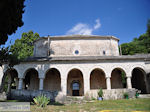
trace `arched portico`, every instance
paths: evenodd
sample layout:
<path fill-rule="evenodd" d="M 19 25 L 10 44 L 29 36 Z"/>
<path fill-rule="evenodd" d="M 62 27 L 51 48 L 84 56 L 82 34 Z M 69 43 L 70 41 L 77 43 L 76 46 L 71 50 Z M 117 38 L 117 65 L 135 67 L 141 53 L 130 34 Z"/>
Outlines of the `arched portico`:
<path fill-rule="evenodd" d="M 147 93 L 146 82 L 146 75 L 145 71 L 141 68 L 136 67 L 136 69 L 135 67 L 132 71 L 132 76 L 131 80 L 132 84 L 132 87 L 137 89 L 142 91 L 140 92 L 142 93 L 144 93 L 142 94 Z"/>
<path fill-rule="evenodd" d="M 91 72 L 90 77 L 90 89 L 98 89 L 103 88 L 101 89 L 106 89 L 106 83 L 105 74 L 103 70 L 98 68 L 96 68 Z"/>
<path fill-rule="evenodd" d="M 44 84 L 44 90 L 51 91 L 60 91 L 61 89 L 61 82 L 60 73 L 56 68 L 52 68 L 48 70 L 47 71 L 45 75 Z"/>
<path fill-rule="evenodd" d="M 67 82 L 67 95 L 70 96 L 83 96 L 84 94 L 84 87 L 83 76 L 82 72 L 78 69 L 73 69 L 68 73 Z"/>
<path fill-rule="evenodd" d="M 113 89 L 122 88 L 126 88 L 126 74 L 124 70 L 120 68 L 116 68 L 112 70 L 111 77 L 111 88 Z"/>
<path fill-rule="evenodd" d="M 32 90 L 38 90 L 39 86 L 39 85 L 38 71 L 37 70 L 33 68 L 29 68 L 28 71 L 27 69 L 24 75 L 25 77 L 24 78 L 23 85 L 23 89 Z"/>
<path fill-rule="evenodd" d="M 12 89 L 17 89 L 18 85 L 18 73 L 16 69 L 12 68 L 11 68 L 7 70 L 6 71 L 4 74 L 2 81 L 2 91 L 9 92 L 11 88 Z"/>

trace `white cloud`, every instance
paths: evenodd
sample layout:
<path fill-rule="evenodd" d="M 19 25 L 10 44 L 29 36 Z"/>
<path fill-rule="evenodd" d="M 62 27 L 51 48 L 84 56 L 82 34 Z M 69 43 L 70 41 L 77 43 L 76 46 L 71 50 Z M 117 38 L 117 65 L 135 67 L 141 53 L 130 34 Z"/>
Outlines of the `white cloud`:
<path fill-rule="evenodd" d="M 100 19 L 96 19 L 96 23 L 94 27 L 94 29 L 97 29 L 101 27 Z"/>
<path fill-rule="evenodd" d="M 74 26 L 75 27 L 71 27 L 73 28 L 66 32 L 68 33 L 65 34 L 69 35 L 67 34 L 75 34 L 88 35 L 92 35 L 93 31 L 99 29 L 101 26 L 100 20 L 98 19 L 95 20 L 96 23 L 93 27 L 93 28 L 88 25 L 89 24 L 79 23 Z"/>

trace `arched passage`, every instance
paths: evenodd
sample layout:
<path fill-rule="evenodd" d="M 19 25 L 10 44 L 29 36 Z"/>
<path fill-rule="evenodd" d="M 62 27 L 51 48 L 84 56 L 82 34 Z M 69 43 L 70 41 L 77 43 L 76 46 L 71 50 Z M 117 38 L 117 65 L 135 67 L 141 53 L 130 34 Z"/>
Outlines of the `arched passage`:
<path fill-rule="evenodd" d="M 23 89 L 32 90 L 38 90 L 39 86 L 39 82 L 38 73 L 36 69 L 32 68 L 30 69 L 28 69 L 25 73 L 25 77 L 23 85 Z"/>
<path fill-rule="evenodd" d="M 142 91 L 140 92 L 142 93 L 147 93 L 146 86 L 146 76 L 145 78 L 146 73 L 144 72 L 145 71 L 140 68 L 134 68 L 132 72 L 132 77 L 131 81 L 132 83 L 132 87 L 137 89 Z"/>
<path fill-rule="evenodd" d="M 81 71 L 77 69 L 73 69 L 68 73 L 67 84 L 67 95 L 70 96 L 83 96 L 84 94 L 84 86 L 83 79 L 83 75 Z"/>
<path fill-rule="evenodd" d="M 51 91 L 60 91 L 61 89 L 61 82 L 60 73 L 57 69 L 53 68 L 49 69 L 46 73 L 44 81 L 44 90 Z"/>
<path fill-rule="evenodd" d="M 122 88 L 126 88 L 126 73 L 124 72 L 125 71 L 120 68 L 116 68 L 112 71 L 111 76 L 111 88 L 113 89 Z"/>
<path fill-rule="evenodd" d="M 15 69 L 11 68 L 13 69 L 8 69 L 4 74 L 2 81 L 2 91 L 9 92 L 11 88 L 12 89 L 17 89 L 18 85 L 18 73 Z"/>
<path fill-rule="evenodd" d="M 91 72 L 90 77 L 90 89 L 98 89 L 103 88 L 101 89 L 106 89 L 106 85 L 105 72 L 104 74 L 103 70 L 99 69 L 95 69 Z"/>

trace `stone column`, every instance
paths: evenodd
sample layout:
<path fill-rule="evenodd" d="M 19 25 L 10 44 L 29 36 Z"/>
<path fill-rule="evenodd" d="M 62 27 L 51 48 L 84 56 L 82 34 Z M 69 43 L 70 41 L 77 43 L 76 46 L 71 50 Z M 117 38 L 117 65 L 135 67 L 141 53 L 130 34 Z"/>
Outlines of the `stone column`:
<path fill-rule="evenodd" d="M 44 78 L 40 78 L 39 89 L 39 90 L 43 90 L 43 88 Z"/>
<path fill-rule="evenodd" d="M 131 78 L 132 77 L 127 76 L 127 87 L 128 89 L 132 89 Z"/>
<path fill-rule="evenodd" d="M 111 84 L 110 77 L 106 77 L 106 80 L 107 90 L 111 90 Z"/>
<path fill-rule="evenodd" d="M 62 91 L 63 95 L 67 95 L 67 78 L 65 77 L 65 75 L 63 75 L 63 73 L 61 74 L 62 76 L 61 76 L 61 91 Z M 64 77 L 63 77 L 64 76 Z"/>
<path fill-rule="evenodd" d="M 19 78 L 19 80 L 18 89 L 21 90 L 23 85 L 23 78 Z"/>
<path fill-rule="evenodd" d="M 84 95 L 86 95 L 86 93 L 90 90 L 90 80 L 88 76 L 88 73 L 86 73 L 82 75 L 86 75 L 83 77 L 84 78 Z M 86 76 L 87 75 L 87 76 Z"/>

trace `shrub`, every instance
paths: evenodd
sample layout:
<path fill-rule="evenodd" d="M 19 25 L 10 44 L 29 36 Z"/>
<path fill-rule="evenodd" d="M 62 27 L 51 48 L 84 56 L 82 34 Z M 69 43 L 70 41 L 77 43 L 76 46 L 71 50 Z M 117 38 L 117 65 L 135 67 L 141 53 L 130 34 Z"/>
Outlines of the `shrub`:
<path fill-rule="evenodd" d="M 50 101 L 51 100 L 44 95 L 39 95 L 41 96 L 38 96 L 34 98 L 33 99 L 34 102 L 37 106 L 42 107 L 46 107 Z"/>
<path fill-rule="evenodd" d="M 101 97 L 103 97 L 103 92 L 101 87 L 98 92 L 98 96 Z"/>
<path fill-rule="evenodd" d="M 127 99 L 128 99 L 129 96 L 127 92 L 125 93 L 124 94 L 124 98 Z"/>

